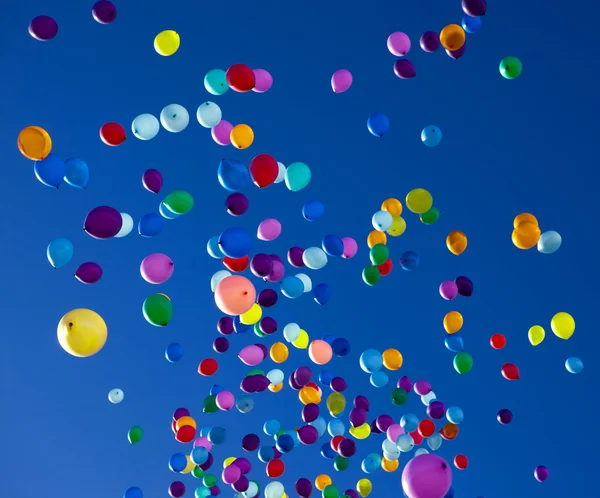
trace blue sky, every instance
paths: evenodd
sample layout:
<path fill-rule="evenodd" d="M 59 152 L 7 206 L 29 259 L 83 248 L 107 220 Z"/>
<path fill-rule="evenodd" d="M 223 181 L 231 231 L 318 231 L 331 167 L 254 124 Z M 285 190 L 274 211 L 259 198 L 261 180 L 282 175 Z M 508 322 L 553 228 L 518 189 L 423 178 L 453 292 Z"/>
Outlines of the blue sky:
<path fill-rule="evenodd" d="M 253 463 L 252 477 L 265 485 L 268 480 L 256 455 L 242 455 L 241 436 L 260 432 L 264 420 L 277 417 L 287 429 L 300 426 L 300 406 L 292 389 L 257 395 L 254 412 L 203 415 L 202 402 L 213 382 L 235 390 L 247 369 L 235 356 L 239 348 L 258 341 L 254 335 L 236 336 L 214 379 L 201 378 L 196 372 L 199 361 L 210 354 L 219 316 L 208 280 L 222 266 L 205 253 L 206 240 L 237 223 L 254 232 L 262 218 L 277 217 L 284 231 L 275 243 L 254 242 L 253 251 L 284 254 L 288 247 L 318 245 L 325 234 L 356 237 L 360 251 L 353 260 L 331 260 L 325 269 L 310 273 L 314 283 L 328 282 L 335 295 L 323 309 L 306 296 L 293 302 L 284 298 L 269 312 L 281 326 L 295 320 L 314 338 L 330 335 L 347 337 L 353 346 L 349 357 L 334 360 L 330 368 L 349 382 L 349 395 L 364 394 L 372 401 L 372 414 L 425 413 L 414 393 L 404 411 L 389 404 L 389 389 L 374 389 L 357 363 L 363 349 L 397 347 L 405 357 L 400 375 L 428 379 L 441 400 L 466 412 L 458 439 L 444 444 L 439 453 L 450 462 L 458 452 L 469 456 L 470 468 L 453 474 L 457 498 L 592 496 L 595 470 L 593 434 L 595 358 L 598 343 L 592 297 L 597 292 L 595 170 L 597 48 L 592 37 L 595 7 L 570 12 L 557 2 L 492 2 L 480 33 L 468 36 L 466 56 L 455 62 L 440 51 L 428 55 L 417 47 L 420 33 L 462 20 L 460 1 L 407 5 L 389 1 L 370 3 L 331 1 L 324 5 L 302 2 L 119 2 L 116 23 L 105 27 L 92 20 L 90 3 L 64 5 L 28 0 L 4 6 L 2 95 L 4 118 L 0 124 L 5 206 L 2 252 L 4 263 L 2 378 L 3 470 L 0 495 L 33 497 L 42 489 L 51 496 L 119 497 L 130 486 L 140 486 L 147 498 L 166 496 L 169 483 L 179 478 L 167 468 L 170 455 L 187 449 L 174 441 L 170 427 L 171 413 L 180 406 L 189 408 L 199 424 L 228 427 L 228 441 L 214 451 L 218 476 L 224 457 L 247 456 Z M 165 179 L 164 194 L 184 187 L 197 201 L 192 213 L 169 223 L 155 239 L 93 240 L 80 230 L 86 213 L 95 206 L 108 204 L 137 218 L 157 210 L 161 198 L 143 190 L 140 177 L 146 168 L 160 169 Z M 403 197 L 417 186 L 429 189 L 442 215 L 437 225 L 425 226 L 409 213 L 407 233 L 389 243 L 395 269 L 376 288 L 368 288 L 360 278 L 368 259 L 367 236 L 372 215 L 386 197 Z M 292 194 L 281 184 L 262 190 L 249 188 L 250 212 L 234 221 L 222 207 L 227 194 L 217 183 L 216 170 L 221 156 L 246 162 L 265 151 L 285 164 L 301 160 L 311 167 L 314 179 L 306 190 Z M 35 180 L 32 164 L 18 153 L 15 137 L 28 125 L 41 125 L 53 136 L 55 154 L 85 159 L 92 173 L 88 191 L 47 188 Z M 156 115 L 171 102 L 186 106 L 193 120 L 182 134 L 161 133 L 149 143 L 131 137 L 119 148 L 108 148 L 97 136 L 102 123 L 117 120 L 129 130 L 132 119 L 145 111 Z M 64 313 L 78 307 L 92 308 L 103 316 L 109 327 L 109 342 L 95 358 L 69 357 L 58 345 L 54 328 Z M 315 447 L 301 447 L 286 457 L 283 482 L 291 492 L 295 479 L 327 473 L 341 489 L 354 488 L 363 456 L 379 447 L 379 437 L 361 443 L 348 471 L 336 473 Z M 270 70 L 275 83 L 268 93 L 209 95 L 202 86 L 205 72 L 238 63 Z M 249 124 L 255 130 L 255 143 L 245 152 L 218 146 L 194 118 L 197 106 L 208 99 L 218 103 L 228 121 Z M 564 238 L 560 251 L 550 256 L 517 250 L 510 241 L 513 217 L 524 210 L 536 214 L 543 230 L 557 230 Z M 474 359 L 474 370 L 461 378 L 452 369 L 452 354 L 445 349 L 442 317 L 453 308 L 465 315 L 464 343 Z M 404 30 L 414 43 L 408 57 L 416 66 L 417 78 L 400 81 L 391 70 L 395 59 L 385 48 L 388 34 Z M 140 314 L 143 300 L 153 292 L 165 292 L 174 300 L 175 318 L 165 330 L 149 326 Z M 175 275 L 164 285 L 152 286 L 139 277 L 140 260 L 154 252 L 167 253 L 175 263 Z M 474 296 L 449 303 L 438 297 L 439 282 L 466 274 L 475 282 Z M 49 240 L 67 236 L 75 245 L 74 261 L 55 272 L 45 258 Z M 48 44 L 36 41 L 27 34 L 29 20 L 43 13 L 56 18 L 60 34 Z M 152 50 L 153 37 L 166 28 L 180 32 L 182 47 L 172 58 L 162 58 Z M 550 318 L 558 311 L 570 312 L 578 323 L 574 336 L 566 343 L 549 333 Z M 379 473 L 373 474 L 374 497 L 401 497 L 400 473 Z M 99 284 L 85 287 L 72 277 L 78 263 L 95 260 L 105 268 Z M 469 248 L 459 259 L 445 250 L 445 236 L 456 228 L 468 234 Z M 376 110 L 389 116 L 391 132 L 380 140 L 368 134 L 366 119 Z M 332 94 L 329 77 L 339 68 L 351 69 L 355 82 L 347 94 Z M 501 58 L 516 55 L 525 64 L 521 78 L 505 81 L 497 70 Z M 300 216 L 304 201 L 317 198 L 326 205 L 326 217 L 311 225 Z M 445 136 L 439 148 L 425 148 L 419 137 L 426 125 L 438 125 Z M 401 252 L 418 251 L 422 264 L 411 274 L 397 268 Z M 527 341 L 527 329 L 536 323 L 547 328 L 547 340 L 534 350 Z M 508 360 L 520 365 L 522 380 L 510 384 L 500 376 L 500 366 Z M 164 360 L 164 347 L 178 341 L 185 347 L 184 359 L 173 365 Z M 579 377 L 568 374 L 563 365 L 568 356 L 581 356 L 587 368 Z M 283 371 L 310 364 L 305 352 L 293 349 Z M 130 448 L 125 436 L 132 424 L 144 427 L 145 440 Z M 500 331 L 509 338 L 504 351 L 491 350 L 488 337 Z M 494 417 L 500 408 L 510 408 L 516 417 L 512 425 L 500 426 Z M 125 402 L 114 407 L 106 395 L 115 386 L 125 390 Z M 550 479 L 541 485 L 532 476 L 537 464 L 549 467 Z M 190 497 L 196 484 L 191 476 L 183 476 Z"/>

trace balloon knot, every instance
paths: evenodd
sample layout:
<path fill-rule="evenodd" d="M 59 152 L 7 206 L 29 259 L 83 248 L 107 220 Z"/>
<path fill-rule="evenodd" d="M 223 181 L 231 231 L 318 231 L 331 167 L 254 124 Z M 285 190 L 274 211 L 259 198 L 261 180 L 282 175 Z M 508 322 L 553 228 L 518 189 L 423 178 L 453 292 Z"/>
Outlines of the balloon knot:
<path fill-rule="evenodd" d="M 447 468 L 447 465 L 445 463 L 442 463 L 442 468 L 445 468 L 443 469 Z"/>
<path fill-rule="evenodd" d="M 68 325 L 69 327 L 73 327 L 73 323 L 71 322 L 69 322 Z"/>

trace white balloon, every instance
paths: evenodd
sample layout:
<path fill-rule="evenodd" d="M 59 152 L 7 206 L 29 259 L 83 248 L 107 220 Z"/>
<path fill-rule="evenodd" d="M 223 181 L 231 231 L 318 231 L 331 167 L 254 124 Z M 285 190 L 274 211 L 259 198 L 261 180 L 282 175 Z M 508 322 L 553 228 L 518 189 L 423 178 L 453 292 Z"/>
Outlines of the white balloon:
<path fill-rule="evenodd" d="M 432 451 L 435 451 L 441 447 L 442 443 L 442 438 L 440 434 L 438 433 L 434 433 L 431 437 L 427 438 L 427 443 L 429 447 Z"/>
<path fill-rule="evenodd" d="M 189 113 L 184 107 L 178 104 L 170 104 L 161 110 L 160 121 L 163 127 L 169 132 L 176 133 L 183 131 L 189 125 Z"/>
<path fill-rule="evenodd" d="M 266 375 L 272 385 L 277 385 L 283 382 L 285 376 L 284 372 L 279 369 L 271 369 Z"/>
<path fill-rule="evenodd" d="M 109 391 L 108 396 L 109 401 L 113 404 L 118 404 L 122 402 L 124 398 L 124 394 L 122 390 L 118 389 L 111 389 L 113 390 Z"/>
<path fill-rule="evenodd" d="M 154 138 L 158 134 L 160 127 L 159 120 L 152 114 L 145 113 L 136 117 L 133 121 L 131 127 L 133 133 L 136 138 L 146 141 Z"/>
<path fill-rule="evenodd" d="M 295 323 L 288 323 L 284 328 L 283 333 L 285 340 L 290 343 L 296 340 L 300 336 L 301 330 L 299 325 Z"/>
<path fill-rule="evenodd" d="M 266 486 L 264 490 L 264 494 L 265 498 L 282 498 L 285 492 L 285 488 L 284 488 L 283 484 L 277 481 L 272 481 Z"/>
<path fill-rule="evenodd" d="M 415 457 L 418 456 L 425 454 L 429 454 L 429 452 L 427 449 L 423 448 L 418 448 L 415 452 Z"/>
<path fill-rule="evenodd" d="M 219 106 L 215 103 L 208 101 L 202 104 L 198 107 L 196 115 L 198 121 L 203 127 L 208 128 L 212 128 L 219 124 L 222 119 L 222 112 Z"/>
<path fill-rule="evenodd" d="M 410 434 L 405 433 L 400 435 L 397 439 L 396 444 L 398 449 L 402 452 L 408 452 L 412 450 L 414 446 L 414 440 Z"/>
<path fill-rule="evenodd" d="M 120 213 L 122 218 L 122 226 L 118 233 L 115 236 L 115 238 L 121 238 L 126 236 L 132 231 L 134 224 L 132 217 L 126 213 Z"/>
<path fill-rule="evenodd" d="M 310 277 L 305 274 L 301 273 L 297 274 L 296 273 L 296 277 L 301 280 L 304 286 L 304 293 L 309 293 L 312 289 L 312 282 L 310 278 Z"/>
<path fill-rule="evenodd" d="M 278 162 L 278 168 L 279 166 L 278 175 L 276 179 L 275 179 L 274 183 L 280 183 L 284 181 L 285 177 L 286 169 L 285 165 L 280 162 Z"/>
<path fill-rule="evenodd" d="M 421 396 L 421 400 L 422 402 L 425 406 L 429 406 L 429 405 L 432 401 L 436 399 L 436 396 L 434 392 L 432 391 L 431 390 L 428 394 Z"/>
<path fill-rule="evenodd" d="M 389 212 L 381 210 L 375 213 L 372 218 L 372 224 L 375 230 L 379 231 L 384 232 L 390 229 L 392 225 L 393 221 L 393 217 Z"/>
<path fill-rule="evenodd" d="M 387 438 L 382 441 L 382 451 L 390 456 L 391 458 L 386 457 L 386 459 L 391 460 L 397 460 L 400 455 L 400 451 L 395 443 L 392 442 Z"/>
<path fill-rule="evenodd" d="M 540 238 L 537 244 L 537 248 L 540 253 L 547 254 L 551 254 L 557 251 L 560 247 L 562 243 L 562 237 L 558 232 L 554 231 L 548 231 L 541 234 Z"/>
<path fill-rule="evenodd" d="M 212 276 L 211 281 L 211 289 L 213 293 L 215 292 L 216 288 L 221 281 L 228 277 L 232 275 L 232 273 L 226 270 L 221 270 L 219 271 L 218 271 Z"/>
<path fill-rule="evenodd" d="M 317 247 L 308 247 L 304 252 L 302 258 L 305 265 L 308 269 L 318 270 L 322 268 L 326 265 L 328 260 L 325 252 L 321 248 Z"/>

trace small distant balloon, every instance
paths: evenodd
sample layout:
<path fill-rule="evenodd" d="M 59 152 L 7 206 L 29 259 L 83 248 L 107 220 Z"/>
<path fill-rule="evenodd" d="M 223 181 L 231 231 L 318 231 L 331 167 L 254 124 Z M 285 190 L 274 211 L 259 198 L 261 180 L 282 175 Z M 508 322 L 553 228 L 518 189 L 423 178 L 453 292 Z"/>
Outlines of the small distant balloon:
<path fill-rule="evenodd" d="M 428 126 L 423 129 L 421 133 L 421 139 L 424 144 L 429 147 L 433 147 L 438 146 L 442 139 L 442 133 L 440 129 L 436 126 Z"/>
<path fill-rule="evenodd" d="M 238 124 L 231 129 L 230 136 L 230 141 L 233 146 L 239 149 L 246 149 L 253 143 L 254 139 L 254 133 L 251 127 L 245 124 Z"/>
<path fill-rule="evenodd" d="M 411 42 L 409 36 L 402 32 L 395 32 L 390 34 L 387 40 L 387 47 L 391 54 L 395 56 L 400 57 L 407 55 L 410 50 L 411 46 Z"/>
<path fill-rule="evenodd" d="M 89 182 L 89 169 L 87 165 L 83 160 L 76 158 L 69 158 L 65 163 L 66 170 L 65 172 L 64 181 L 71 186 L 82 189 L 86 189 Z"/>
<path fill-rule="evenodd" d="M 118 233 L 113 237 L 117 238 L 122 238 L 128 235 L 132 231 L 134 224 L 132 217 L 126 213 L 120 213 L 122 220 L 122 224 L 121 228 Z"/>
<path fill-rule="evenodd" d="M 94 262 L 87 262 L 80 265 L 77 269 L 74 276 L 82 283 L 87 284 L 92 284 L 96 283 L 102 278 L 103 272 L 101 266 Z"/>
<path fill-rule="evenodd" d="M 42 41 L 48 41 L 54 38 L 58 32 L 58 24 L 54 19 L 48 16 L 42 15 L 34 18 L 30 23 L 28 30 L 30 35 L 37 40 Z"/>
<path fill-rule="evenodd" d="M 562 242 L 562 238 L 558 232 L 554 231 L 548 231 L 542 233 L 538 241 L 537 246 L 538 251 L 543 254 L 552 254 L 557 251 L 561 246 Z"/>
<path fill-rule="evenodd" d="M 353 80 L 352 74 L 346 69 L 340 69 L 335 72 L 332 76 L 331 81 L 331 85 L 334 93 L 342 93 L 346 91 L 351 87 Z"/>
<path fill-rule="evenodd" d="M 219 69 L 210 70 L 205 76 L 204 81 L 205 89 L 211 94 L 217 96 L 222 95 L 229 90 L 229 86 L 226 79 L 226 71 Z"/>
<path fill-rule="evenodd" d="M 267 70 L 263 69 L 254 69 L 255 83 L 255 87 L 251 90 L 257 93 L 263 93 L 268 91 L 272 87 L 273 83 L 273 79 L 271 74 Z"/>
<path fill-rule="evenodd" d="M 160 129 L 160 124 L 158 118 L 151 114 L 146 113 L 137 116 L 132 122 L 131 129 L 135 137 L 141 140 L 145 141 L 153 139 L 158 133 Z"/>
<path fill-rule="evenodd" d="M 241 92 L 242 93 L 250 91 L 256 86 L 256 77 L 254 72 L 249 66 L 242 64 L 234 64 L 227 69 L 226 76 L 227 82 L 230 88 L 237 92 Z"/>
<path fill-rule="evenodd" d="M 451 51 L 455 51 L 461 48 L 464 44 L 466 39 L 466 35 L 462 27 L 456 24 L 449 24 L 443 28 L 440 34 L 440 43 L 446 50 Z"/>
<path fill-rule="evenodd" d="M 534 476 L 536 480 L 540 482 L 544 482 L 549 476 L 549 472 L 546 466 L 538 466 L 534 471 Z"/>
<path fill-rule="evenodd" d="M 157 53 L 162 56 L 170 56 L 176 53 L 180 46 L 181 41 L 179 35 L 176 31 L 172 30 L 165 30 L 156 35 L 154 42 L 154 48 Z"/>
<path fill-rule="evenodd" d="M 447 55 L 451 58 L 455 60 L 457 60 L 463 56 L 466 50 L 466 43 L 464 43 L 459 49 L 455 50 L 445 50 Z"/>
<path fill-rule="evenodd" d="M 47 258 L 51 265 L 56 269 L 62 267 L 71 261 L 74 253 L 74 247 L 71 241 L 65 238 L 59 238 L 52 241 L 47 247 Z"/>
<path fill-rule="evenodd" d="M 416 70 L 413 63 L 407 59 L 398 59 L 394 64 L 394 72 L 397 77 L 401 79 L 410 79 L 416 77 Z"/>
<path fill-rule="evenodd" d="M 383 137 L 389 130 L 390 125 L 389 120 L 384 114 L 379 112 L 375 112 L 368 118 L 367 122 L 367 126 L 369 131 L 373 136 L 378 137 Z"/>
<path fill-rule="evenodd" d="M 178 133 L 184 130 L 189 125 L 189 114 L 186 108 L 178 104 L 170 104 L 163 108 L 160 114 L 160 123 L 166 130 L 172 133 Z"/>
<path fill-rule="evenodd" d="M 506 79 L 515 79 L 521 75 L 523 67 L 522 62 L 516 57 L 512 56 L 508 56 L 503 59 L 500 63 L 499 70 L 501 75 Z"/>
<path fill-rule="evenodd" d="M 145 215 L 139 220 L 138 225 L 138 232 L 140 236 L 148 238 L 153 237 L 157 235 L 162 231 L 164 224 L 163 218 L 159 214 L 155 213 L 150 213 Z"/>
<path fill-rule="evenodd" d="M 428 32 L 423 33 L 420 39 L 420 45 L 423 51 L 428 53 L 432 53 L 436 51 L 439 47 L 440 43 L 439 35 L 435 32 L 431 31 L 426 31 Z"/>
<path fill-rule="evenodd" d="M 222 118 L 222 112 L 219 106 L 215 103 L 208 101 L 203 103 L 198 107 L 196 115 L 197 119 L 201 126 L 211 129 L 218 125 Z"/>
<path fill-rule="evenodd" d="M 36 126 L 29 126 L 20 131 L 17 141 L 19 151 L 27 158 L 33 161 L 40 161 L 46 158 L 50 153 L 52 149 L 52 141 L 50 136 L 47 131 L 40 127 Z"/>
<path fill-rule="evenodd" d="M 142 179 L 142 183 L 145 189 L 155 194 L 159 193 L 162 187 L 163 183 L 163 176 L 158 170 L 154 169 L 149 169 L 144 172 Z"/>
<path fill-rule="evenodd" d="M 119 124 L 115 122 L 108 122 L 103 125 L 100 129 L 100 137 L 103 142 L 107 145 L 113 147 L 121 145 L 126 139 L 126 132 L 124 128 Z"/>
<path fill-rule="evenodd" d="M 486 4 L 486 0 L 462 0 L 462 8 L 464 13 L 472 17 L 480 17 L 485 15 L 487 6 Z"/>
<path fill-rule="evenodd" d="M 117 11 L 115 5 L 111 2 L 107 0 L 100 0 L 93 5 L 92 12 L 93 17 L 99 24 L 110 24 L 115 20 L 117 15 Z"/>
<path fill-rule="evenodd" d="M 462 20 L 461 25 L 464 30 L 468 33 L 472 34 L 477 32 L 481 29 L 482 21 L 480 17 L 473 17 L 465 15 Z"/>
<path fill-rule="evenodd" d="M 55 154 L 51 153 L 42 160 L 34 162 L 34 173 L 39 182 L 51 188 L 57 188 L 61 185 L 66 174 L 66 166 L 63 160 Z"/>
<path fill-rule="evenodd" d="M 113 404 L 118 404 L 122 402 L 124 398 L 124 394 L 122 390 L 120 389 L 111 389 L 113 390 L 109 391 L 108 396 L 109 401 Z"/>
<path fill-rule="evenodd" d="M 566 360 L 565 365 L 566 368 L 569 373 L 574 374 L 578 374 L 582 372 L 584 368 L 584 365 L 581 359 L 576 357 L 571 357 Z"/>
<path fill-rule="evenodd" d="M 86 217 L 84 223 L 84 229 L 87 234 L 97 239 L 108 239 L 117 235 L 121 229 L 123 224 L 123 219 L 120 213 L 114 208 L 107 206 L 100 206 L 91 210 Z"/>

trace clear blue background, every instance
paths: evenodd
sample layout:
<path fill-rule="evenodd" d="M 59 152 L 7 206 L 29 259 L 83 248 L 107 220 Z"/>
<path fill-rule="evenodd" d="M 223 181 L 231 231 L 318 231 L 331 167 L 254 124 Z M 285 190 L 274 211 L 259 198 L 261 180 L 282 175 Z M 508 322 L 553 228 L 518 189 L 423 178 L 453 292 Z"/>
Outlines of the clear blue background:
<path fill-rule="evenodd" d="M 331 260 L 325 270 L 309 273 L 315 282 L 327 282 L 335 289 L 332 301 L 322 309 L 307 295 L 296 301 L 283 300 L 269 312 L 281 325 L 296 320 L 314 339 L 326 335 L 345 336 L 353 343 L 350 357 L 335 360 L 330 369 L 348 380 L 351 396 L 362 393 L 372 400 L 372 414 L 425 413 L 414 393 L 405 411 L 391 405 L 388 388 L 375 390 L 357 364 L 363 349 L 398 347 L 406 361 L 399 375 L 428 379 L 444 403 L 463 407 L 466 416 L 458 439 L 444 444 L 439 453 L 450 461 L 458 452 L 469 456 L 469 469 L 454 472 L 455 495 L 461 498 L 547 498 L 594 495 L 597 467 L 595 413 L 597 322 L 592 297 L 597 294 L 596 229 L 597 49 L 592 2 L 568 10 L 558 1 L 492 1 L 481 32 L 468 37 L 466 55 L 459 61 L 419 50 L 418 36 L 462 19 L 460 0 L 426 2 L 260 2 L 120 1 L 115 24 L 100 26 L 91 17 L 92 2 L 52 2 L 25 0 L 3 5 L 0 145 L 3 165 L 2 292 L 2 445 L 0 491 L 1 496 L 120 497 L 128 486 L 141 486 L 147 498 L 166 496 L 169 482 L 181 478 L 166 467 L 170 454 L 189 449 L 175 442 L 170 426 L 173 409 L 187 406 L 199 424 L 227 426 L 228 441 L 214 451 L 217 476 L 224 457 L 241 456 L 240 437 L 249 432 L 260 433 L 263 421 L 276 416 L 286 428 L 300 427 L 300 406 L 292 389 L 257 395 L 254 412 L 201 414 L 202 402 L 214 382 L 236 391 L 246 369 L 235 356 L 241 347 L 258 341 L 253 334 L 232 337 L 232 346 L 213 379 L 201 378 L 196 372 L 199 361 L 210 354 L 218 314 L 209 285 L 210 276 L 222 266 L 205 253 L 207 239 L 240 222 L 252 232 L 265 217 L 278 217 L 284 233 L 276 243 L 256 242 L 252 250 L 284 253 L 290 245 L 316 246 L 327 232 L 357 238 L 361 248 L 355 260 Z M 161 198 L 143 190 L 140 178 L 146 168 L 158 168 L 165 176 L 164 194 L 183 187 L 193 194 L 197 203 L 191 214 L 166 224 L 160 237 L 94 241 L 81 230 L 84 217 L 92 207 L 109 204 L 138 218 L 157 209 Z M 415 187 L 429 188 L 442 215 L 437 225 L 426 227 L 408 212 L 406 235 L 388 242 L 396 268 L 373 289 L 361 282 L 371 215 L 387 196 L 402 198 Z M 314 180 L 304 192 L 290 193 L 284 185 L 248 190 L 251 206 L 248 215 L 235 221 L 222 209 L 226 193 L 217 183 L 216 170 L 221 156 L 245 161 L 264 151 L 286 164 L 301 160 L 311 166 Z M 32 163 L 20 156 L 15 143 L 19 131 L 27 125 L 41 125 L 52 134 L 55 154 L 86 159 L 92 171 L 89 190 L 47 188 L 35 180 Z M 177 136 L 163 130 L 149 143 L 131 137 L 117 149 L 101 143 L 97 131 L 105 121 L 120 121 L 129 131 L 132 118 L 145 111 L 156 115 L 169 103 L 183 104 L 191 113 L 190 127 Z M 68 356 L 57 343 L 55 328 L 63 314 L 77 307 L 93 308 L 105 318 L 110 332 L 105 349 L 90 359 Z M 329 473 L 341 490 L 355 487 L 362 457 L 380 446 L 380 436 L 361 443 L 348 471 L 337 474 L 316 448 L 300 447 L 287 457 L 283 482 L 292 495 L 295 479 Z M 269 93 L 209 95 L 202 84 L 206 71 L 237 63 L 269 69 L 275 81 Z M 194 118 L 197 106 L 208 99 L 219 103 L 228 121 L 251 124 L 257 137 L 246 152 L 218 146 Z M 517 250 L 510 241 L 513 216 L 524 211 L 534 212 L 543 229 L 562 233 L 564 246 L 552 256 Z M 460 378 L 443 343 L 442 317 L 453 308 L 465 314 L 463 337 L 475 363 L 472 372 Z M 417 78 L 402 82 L 392 72 L 394 58 L 386 49 L 386 36 L 399 29 L 410 35 Z M 176 307 L 173 322 L 165 329 L 152 328 L 141 316 L 142 301 L 153 292 L 167 292 Z M 141 258 L 162 251 L 175 260 L 175 276 L 164 285 L 150 286 L 138 274 Z M 69 266 L 55 272 L 46 261 L 45 246 L 56 237 L 71 238 L 76 256 Z M 476 284 L 474 296 L 446 303 L 437 294 L 440 281 L 468 274 Z M 59 37 L 48 43 L 37 42 L 26 33 L 29 20 L 43 13 L 58 19 Z M 153 37 L 164 28 L 180 32 L 182 47 L 172 58 L 162 58 L 153 51 Z M 569 343 L 554 337 L 549 329 L 550 318 L 558 311 L 571 312 L 578 328 Z M 85 287 L 72 277 L 77 264 L 92 260 L 102 264 L 105 274 L 99 284 Z M 372 475 L 375 497 L 399 497 L 401 473 Z M 499 61 L 508 54 L 521 57 L 525 68 L 519 80 L 505 81 L 498 72 Z M 469 249 L 458 259 L 445 249 L 445 235 L 456 228 L 469 235 Z M 366 119 L 375 110 L 389 115 L 390 133 L 380 140 L 367 133 Z M 329 77 L 340 67 L 352 70 L 355 84 L 346 94 L 332 94 Z M 314 197 L 326 203 L 326 217 L 312 225 L 301 218 L 301 204 Z M 430 150 L 419 141 L 422 127 L 438 125 L 445 135 L 441 146 Z M 404 249 L 420 253 L 421 266 L 413 274 L 399 270 L 397 262 Z M 527 341 L 527 331 L 534 323 L 547 327 L 547 340 L 534 350 Z M 164 347 L 175 340 L 186 348 L 183 361 L 170 365 L 164 358 Z M 587 368 L 579 377 L 565 372 L 564 361 L 570 355 L 581 356 Z M 520 365 L 522 380 L 507 383 L 499 369 L 508 360 Z M 306 352 L 292 348 L 285 372 L 309 362 Z M 145 428 L 144 440 L 132 448 L 125 437 L 133 424 Z M 514 424 L 504 427 L 495 422 L 498 409 L 506 407 L 514 411 Z M 488 338 L 499 331 L 509 338 L 505 351 L 491 350 Z M 106 393 L 116 386 L 126 392 L 123 404 L 110 405 Z M 251 454 L 252 478 L 267 483 L 263 465 Z M 542 485 L 532 475 L 540 463 L 549 467 L 550 479 Z M 183 475 L 190 497 L 198 481 Z"/>

